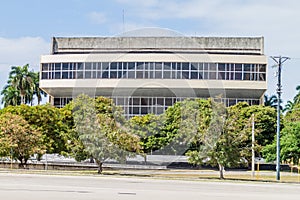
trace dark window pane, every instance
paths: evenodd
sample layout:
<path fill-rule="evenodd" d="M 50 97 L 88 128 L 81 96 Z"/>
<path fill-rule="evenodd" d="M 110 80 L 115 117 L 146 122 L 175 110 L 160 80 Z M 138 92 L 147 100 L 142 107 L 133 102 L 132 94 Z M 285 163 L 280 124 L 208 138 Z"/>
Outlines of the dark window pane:
<path fill-rule="evenodd" d="M 249 71 L 250 73 L 251 69 L 251 65 L 249 64 L 244 64 L 244 71 Z"/>
<path fill-rule="evenodd" d="M 77 63 L 77 70 L 83 70 L 83 63 Z"/>
<path fill-rule="evenodd" d="M 108 71 L 106 71 L 102 73 L 102 78 L 109 78 L 109 76 Z"/>
<path fill-rule="evenodd" d="M 103 62 L 102 65 L 102 71 L 108 70 L 109 67 L 109 63 L 107 62 Z"/>
<path fill-rule="evenodd" d="M 117 78 L 117 72 L 115 71 L 110 71 L 110 78 Z"/>
<path fill-rule="evenodd" d="M 129 62 L 128 65 L 128 69 L 133 69 L 134 71 L 135 67 L 135 63 L 133 62 Z"/>
<path fill-rule="evenodd" d="M 69 63 L 62 63 L 62 70 L 69 70 Z"/>
<path fill-rule="evenodd" d="M 176 63 L 176 68 L 177 70 L 181 70 L 181 63 Z"/>
<path fill-rule="evenodd" d="M 226 80 L 226 75 L 225 77 L 226 73 L 224 72 L 219 72 L 218 75 L 218 79 L 221 80 Z"/>
<path fill-rule="evenodd" d="M 198 66 L 200 71 L 202 71 L 204 68 L 204 64 L 203 63 L 199 63 L 199 65 Z"/>
<path fill-rule="evenodd" d="M 160 71 L 155 71 L 155 79 L 161 79 L 162 77 L 162 72 Z"/>
<path fill-rule="evenodd" d="M 266 72 L 266 65 L 259 65 L 259 72 Z"/>
<path fill-rule="evenodd" d="M 210 67 L 209 65 L 210 71 L 216 71 L 217 70 L 217 66 L 216 63 L 210 63 Z"/>
<path fill-rule="evenodd" d="M 76 78 L 79 79 L 83 79 L 83 71 L 77 71 L 76 74 Z"/>
<path fill-rule="evenodd" d="M 55 70 L 57 71 L 61 70 L 61 63 L 55 63 Z"/>
<path fill-rule="evenodd" d="M 188 71 L 184 71 L 182 72 L 183 78 L 184 79 L 189 79 L 189 72 Z"/>
<path fill-rule="evenodd" d="M 116 62 L 112 62 L 110 65 L 110 69 L 112 70 L 116 70 L 117 68 L 117 63 Z"/>
<path fill-rule="evenodd" d="M 207 71 L 209 67 L 209 63 L 204 63 L 204 70 Z"/>
<path fill-rule="evenodd" d="M 226 71 L 225 65 L 226 67 L 225 63 L 219 63 L 218 66 L 218 70 L 221 71 Z"/>
<path fill-rule="evenodd" d="M 49 70 L 49 66 L 48 63 L 43 63 L 42 66 L 42 71 L 48 71 Z"/>
<path fill-rule="evenodd" d="M 128 71 L 127 75 L 128 73 L 128 78 L 133 78 L 134 80 L 135 76 L 135 71 Z"/>
<path fill-rule="evenodd" d="M 235 71 L 242 71 L 242 64 L 235 64 Z"/>
<path fill-rule="evenodd" d="M 259 81 L 265 81 L 266 79 L 266 74 L 264 73 L 259 73 Z"/>
<path fill-rule="evenodd" d="M 92 78 L 92 76 L 91 71 L 86 71 L 85 74 L 85 78 L 88 79 Z"/>
<path fill-rule="evenodd" d="M 244 80 L 251 80 L 251 74 L 249 73 L 244 73 Z"/>
<path fill-rule="evenodd" d="M 162 63 L 158 62 L 156 63 L 155 64 L 155 70 L 162 70 Z"/>
<path fill-rule="evenodd" d="M 170 62 L 166 62 L 165 64 L 164 62 L 164 70 L 170 70 L 171 68 L 171 63 Z"/>
<path fill-rule="evenodd" d="M 216 78 L 216 72 L 209 72 L 209 79 L 215 80 Z"/>
<path fill-rule="evenodd" d="M 91 70 L 92 68 L 92 63 L 88 62 L 89 63 L 85 63 L 85 70 Z"/>
<path fill-rule="evenodd" d="M 182 70 L 188 70 L 186 71 L 190 70 L 189 67 L 189 63 L 182 63 Z"/>
<path fill-rule="evenodd" d="M 198 63 L 191 63 L 191 70 L 197 71 L 198 69 Z"/>
<path fill-rule="evenodd" d="M 68 79 L 68 72 L 62 72 L 62 79 Z"/>
<path fill-rule="evenodd" d="M 60 105 L 60 98 L 54 98 L 54 104 L 55 106 Z"/>
<path fill-rule="evenodd" d="M 48 72 L 42 72 L 42 79 L 48 79 Z"/>
<path fill-rule="evenodd" d="M 235 80 L 242 80 L 242 73 L 235 73 Z"/>
<path fill-rule="evenodd" d="M 122 70 L 122 62 L 118 62 L 118 69 L 121 70 Z"/>
<path fill-rule="evenodd" d="M 178 69 L 176 67 L 176 63 L 171 63 L 173 71 L 174 70 Z"/>
<path fill-rule="evenodd" d="M 138 62 L 137 65 L 137 70 L 144 70 L 144 63 L 142 62 Z"/>
<path fill-rule="evenodd" d="M 122 78 L 122 71 L 118 71 L 117 76 L 117 78 Z"/>
<path fill-rule="evenodd" d="M 196 72 L 191 72 L 191 79 L 198 79 L 198 73 Z"/>
<path fill-rule="evenodd" d="M 143 71 L 136 71 L 136 78 L 143 78 Z"/>
<path fill-rule="evenodd" d="M 171 74 L 171 71 L 164 71 L 163 73 L 164 77 L 162 78 L 166 79 L 170 79 L 171 77 L 170 78 Z"/>

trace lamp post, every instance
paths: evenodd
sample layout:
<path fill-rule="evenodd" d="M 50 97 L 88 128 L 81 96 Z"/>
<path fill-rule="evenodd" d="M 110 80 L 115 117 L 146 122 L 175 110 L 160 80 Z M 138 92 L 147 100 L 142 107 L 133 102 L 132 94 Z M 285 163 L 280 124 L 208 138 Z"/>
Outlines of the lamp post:
<path fill-rule="evenodd" d="M 277 102 L 277 130 L 276 139 L 277 137 L 276 144 L 276 180 L 279 181 L 280 179 L 280 112 L 281 96 L 282 90 L 281 92 L 282 87 L 281 82 L 281 73 L 282 65 L 286 60 L 290 59 L 289 57 L 275 56 L 271 56 L 271 57 L 277 64 L 278 68 L 277 75 L 278 78 L 277 83 L 277 97 L 278 95 Z"/>

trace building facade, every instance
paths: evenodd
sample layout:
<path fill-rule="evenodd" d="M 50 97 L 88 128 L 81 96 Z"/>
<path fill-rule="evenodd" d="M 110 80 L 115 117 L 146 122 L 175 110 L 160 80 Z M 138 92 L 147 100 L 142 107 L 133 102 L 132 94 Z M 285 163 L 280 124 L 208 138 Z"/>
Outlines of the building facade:
<path fill-rule="evenodd" d="M 252 105 L 260 104 L 267 87 L 266 75 L 267 71 L 267 58 L 264 54 L 264 41 L 262 37 L 176 37 L 74 37 L 70 38 L 56 37 L 52 39 L 52 50 L 50 55 L 41 55 L 40 86 L 50 97 L 50 103 L 58 107 L 63 106 L 79 94 L 84 93 L 94 96 L 104 96 L 111 97 L 117 105 L 122 106 L 127 117 L 150 113 L 159 114 L 176 102 L 188 98 L 219 98 L 228 106 L 233 105 L 241 101 L 245 101 Z"/>

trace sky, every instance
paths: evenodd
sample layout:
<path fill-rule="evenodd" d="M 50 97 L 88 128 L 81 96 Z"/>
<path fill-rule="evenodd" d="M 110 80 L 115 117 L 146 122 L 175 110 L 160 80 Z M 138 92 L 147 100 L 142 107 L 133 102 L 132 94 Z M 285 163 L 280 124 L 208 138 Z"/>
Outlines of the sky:
<path fill-rule="evenodd" d="M 299 39 L 300 33 L 300 1 L 296 0 L 205 0 L 103 0 L 53 0 L 49 1 L 35 0 L 22 1 L 18 0 L 1 1 L 0 12 L 0 90 L 5 86 L 11 66 L 30 64 L 32 70 L 39 71 L 40 56 L 50 53 L 51 36 L 113 36 L 134 30 L 151 27 L 160 28 L 174 31 L 187 36 L 263 36 L 265 41 L 265 56 L 287 56 L 291 58 L 283 64 L 282 78 L 283 92 L 282 96 L 284 102 L 292 99 L 296 93 L 296 86 L 300 84 L 300 43 Z M 267 95 L 276 94 L 276 68 L 271 68 L 275 64 L 269 57 L 268 72 L 268 86 Z"/>

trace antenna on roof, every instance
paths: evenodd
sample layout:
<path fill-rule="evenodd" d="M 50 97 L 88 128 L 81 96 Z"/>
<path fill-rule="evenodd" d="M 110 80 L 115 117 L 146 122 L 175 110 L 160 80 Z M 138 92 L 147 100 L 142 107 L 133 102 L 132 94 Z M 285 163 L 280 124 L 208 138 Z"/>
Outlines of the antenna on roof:
<path fill-rule="evenodd" d="M 123 12 L 122 16 L 123 28 L 123 35 L 125 32 L 125 11 L 124 8 L 122 14 Z"/>

